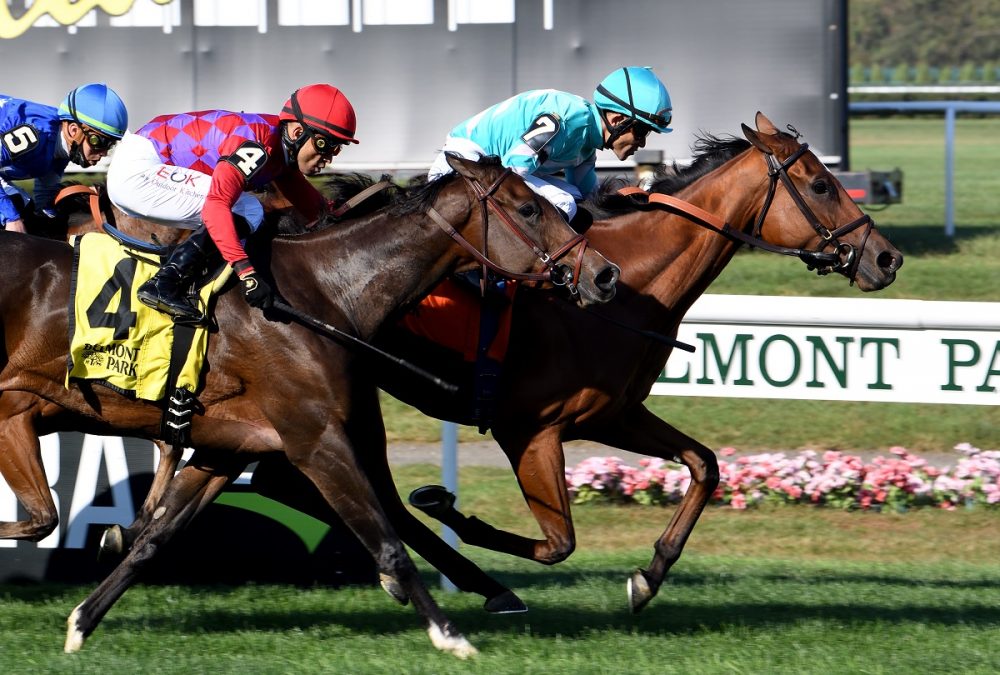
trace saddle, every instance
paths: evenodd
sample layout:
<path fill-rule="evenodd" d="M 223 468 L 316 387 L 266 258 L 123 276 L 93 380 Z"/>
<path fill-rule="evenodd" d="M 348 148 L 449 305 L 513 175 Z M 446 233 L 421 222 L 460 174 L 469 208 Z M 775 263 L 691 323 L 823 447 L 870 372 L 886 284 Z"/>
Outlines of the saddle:
<path fill-rule="evenodd" d="M 126 397 L 164 403 L 164 438 L 170 440 L 189 426 L 189 416 L 199 407 L 195 395 L 202 387 L 202 373 L 208 346 L 209 327 L 177 324 L 168 316 L 145 306 L 135 297 L 135 290 L 158 270 L 163 256 L 169 254 L 170 247 L 159 247 L 125 237 L 93 232 L 74 238 L 70 242 L 74 249 L 68 325 L 70 347 L 65 385 L 68 389 L 73 382 L 86 381 L 110 388 Z M 228 280 L 230 269 L 223 265 L 198 287 L 198 294 L 206 305 Z"/>

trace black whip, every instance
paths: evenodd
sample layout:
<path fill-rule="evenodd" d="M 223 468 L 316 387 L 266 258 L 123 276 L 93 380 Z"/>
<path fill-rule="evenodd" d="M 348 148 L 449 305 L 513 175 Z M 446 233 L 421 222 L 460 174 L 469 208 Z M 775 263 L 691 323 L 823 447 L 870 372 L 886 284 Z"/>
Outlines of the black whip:
<path fill-rule="evenodd" d="M 302 312 L 277 299 L 272 306 L 277 310 L 293 318 L 304 325 L 341 342 L 373 353 L 429 381 L 449 393 L 454 393 L 458 392 L 458 387 L 403 359 L 378 348 L 371 344 L 334 326 Z"/>

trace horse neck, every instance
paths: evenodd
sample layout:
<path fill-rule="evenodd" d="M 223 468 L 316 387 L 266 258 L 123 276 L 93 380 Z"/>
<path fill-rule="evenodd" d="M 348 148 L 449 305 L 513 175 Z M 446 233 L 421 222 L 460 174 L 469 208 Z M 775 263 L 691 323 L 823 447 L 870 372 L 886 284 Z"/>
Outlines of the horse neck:
<path fill-rule="evenodd" d="M 351 325 L 353 332 L 362 339 L 370 340 L 391 313 L 420 299 L 459 262 L 461 256 L 453 242 L 426 214 L 394 216 L 381 211 L 368 217 L 346 222 L 305 235 L 274 239 L 271 268 L 280 290 L 293 305 L 301 302 L 301 310 L 308 312 L 319 303 L 331 305 L 330 309 L 341 314 Z M 441 209 L 445 220 L 455 224 L 461 219 L 460 208 Z"/>
<path fill-rule="evenodd" d="M 676 323 L 732 259 L 738 247 L 733 241 L 684 217 L 659 209 L 631 213 L 610 221 L 611 228 L 594 227 L 588 234 L 593 246 L 612 260 L 621 263 L 622 275 L 619 283 L 667 311 L 646 313 L 651 325 L 663 330 Z M 674 195 L 717 216 L 733 226 L 749 229 L 755 212 L 760 208 L 764 194 L 760 177 L 761 161 L 755 150 L 747 150 Z"/>

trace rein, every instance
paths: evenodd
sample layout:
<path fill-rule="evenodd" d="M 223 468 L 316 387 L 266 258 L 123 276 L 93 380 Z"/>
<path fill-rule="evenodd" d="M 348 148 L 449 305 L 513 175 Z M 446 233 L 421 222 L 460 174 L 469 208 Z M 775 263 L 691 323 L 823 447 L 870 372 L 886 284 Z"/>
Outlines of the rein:
<path fill-rule="evenodd" d="M 62 188 L 57 194 L 54 199 L 54 205 L 66 198 L 75 195 L 85 194 L 89 196 L 88 202 L 93 220 L 95 226 L 99 226 L 104 222 L 104 218 L 100 210 L 99 201 L 99 191 L 94 186 L 77 185 L 73 185 Z"/>
<path fill-rule="evenodd" d="M 330 215 L 334 217 L 340 217 L 367 199 L 381 191 L 394 185 L 389 181 L 380 181 L 369 186 L 352 197 L 330 212 Z"/>
<path fill-rule="evenodd" d="M 473 258 L 483 266 L 483 280 L 488 269 L 508 279 L 522 281 L 548 281 L 557 286 L 565 286 L 572 295 L 578 294 L 576 282 L 579 278 L 583 260 L 588 243 L 584 235 L 577 234 L 551 254 L 544 251 L 503 209 L 496 201 L 493 196 L 505 179 L 513 173 L 508 167 L 489 188 L 485 188 L 479 181 L 463 176 L 473 191 L 480 205 L 483 230 L 483 253 L 468 242 L 433 206 L 426 211 L 435 223 L 466 250 Z M 501 267 L 488 258 L 488 234 L 490 209 L 519 238 L 528 245 L 547 269 L 540 273 L 516 273 Z M 557 262 L 576 246 L 582 243 L 573 269 Z"/>
<path fill-rule="evenodd" d="M 853 283 L 862 252 L 866 246 L 873 224 L 871 217 L 865 214 L 849 223 L 832 231 L 822 224 L 808 205 L 788 175 L 788 169 L 800 159 L 808 149 L 808 144 L 803 144 L 782 163 L 771 154 L 764 154 L 768 165 L 769 188 L 763 207 L 757 217 L 750 235 L 732 226 L 717 216 L 686 201 L 661 193 L 649 193 L 638 187 L 622 187 L 617 193 L 627 196 L 646 195 L 648 203 L 664 206 L 668 210 L 683 216 L 701 226 L 714 231 L 734 241 L 770 252 L 797 257 L 821 275 L 840 271 Z M 763 222 L 773 202 L 779 179 L 786 188 L 799 210 L 824 243 L 816 250 L 786 247 L 774 244 L 760 238 Z M 838 237 L 857 229 L 863 225 L 867 226 L 860 248 L 839 241 Z M 823 251 L 830 245 L 836 250 L 829 252 Z"/>

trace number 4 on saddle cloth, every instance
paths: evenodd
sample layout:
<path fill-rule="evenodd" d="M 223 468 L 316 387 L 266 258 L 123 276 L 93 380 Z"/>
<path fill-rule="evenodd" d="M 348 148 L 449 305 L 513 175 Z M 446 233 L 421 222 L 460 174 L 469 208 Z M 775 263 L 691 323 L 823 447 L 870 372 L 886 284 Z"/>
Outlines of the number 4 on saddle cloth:
<path fill-rule="evenodd" d="M 85 380 L 108 387 L 127 397 L 157 402 L 171 394 L 170 404 L 165 406 L 164 429 L 166 441 L 179 441 L 178 435 L 186 432 L 189 416 L 197 403 L 193 395 L 200 389 L 201 375 L 208 344 L 208 329 L 204 326 L 176 324 L 170 316 L 147 307 L 137 300 L 135 290 L 159 270 L 159 255 L 131 248 L 107 234 L 89 233 L 71 240 L 74 249 L 73 270 L 68 323 L 70 346 L 66 384 L 68 389 L 73 381 Z M 209 300 L 226 282 L 231 268 L 223 266 L 212 272 L 198 291 L 201 302 L 206 306 Z"/>
<path fill-rule="evenodd" d="M 484 433 L 490 426 L 501 365 L 508 348 L 511 326 L 512 302 L 518 284 L 511 281 L 487 281 L 484 293 L 480 291 L 480 278 L 477 272 L 445 279 L 411 311 L 404 315 L 400 321 L 400 326 L 410 333 L 426 339 L 453 352 L 461 354 L 464 361 L 474 365 L 472 407 L 472 419 L 478 424 L 480 433 Z"/>

